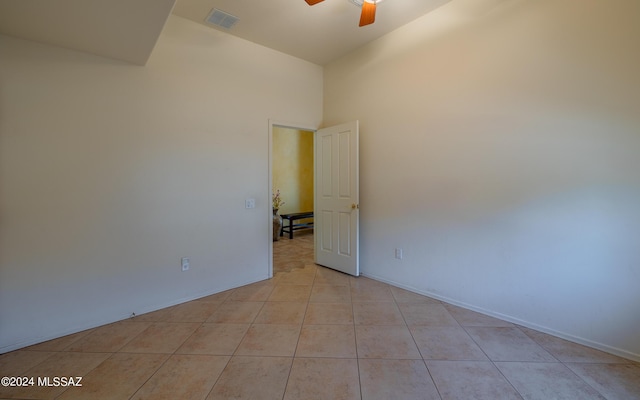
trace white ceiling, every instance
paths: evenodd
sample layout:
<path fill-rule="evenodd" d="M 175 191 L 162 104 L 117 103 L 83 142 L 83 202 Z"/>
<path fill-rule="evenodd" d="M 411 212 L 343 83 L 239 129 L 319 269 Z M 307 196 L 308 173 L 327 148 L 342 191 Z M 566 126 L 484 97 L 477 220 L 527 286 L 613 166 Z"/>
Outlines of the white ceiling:
<path fill-rule="evenodd" d="M 136 64 L 144 65 L 149 57 L 176 0 L 0 0 L 0 33 L 25 39 L 86 52 L 130 62 Z"/>
<path fill-rule="evenodd" d="M 514 0 L 386 0 L 377 5 L 376 23 L 363 27 L 358 27 L 360 8 L 346 0 L 326 0 L 311 7 L 303 0 L 0 0 L 0 34 L 4 34 L 126 61 L 141 65 L 146 63 L 171 12 L 201 24 L 320 65 L 324 65 L 451 1 L 450 8 L 460 15 L 476 17 Z M 229 30 L 208 24 L 204 21 L 214 7 L 240 18 L 239 22 Z"/>
<path fill-rule="evenodd" d="M 361 9 L 347 0 L 326 0 L 311 7 L 303 0 L 177 0 L 173 13 L 196 22 L 317 64 L 323 65 L 363 45 L 392 31 L 446 3 L 451 0 L 386 0 L 377 5 L 376 20 L 374 24 L 363 27 L 358 26 Z M 214 7 L 239 18 L 238 23 L 229 30 L 210 25 L 204 21 Z"/>
<path fill-rule="evenodd" d="M 314 6 L 308 6 L 304 0 L 72 0 L 0 0 L 0 34 L 4 34 L 144 65 L 147 61 L 172 9 L 174 14 L 239 37 L 317 64 L 323 65 L 437 8 L 451 0 L 386 0 L 377 6 L 376 21 L 373 25 L 358 27 L 360 8 L 346 0 L 327 0 Z M 239 22 L 229 30 L 212 26 L 204 21 L 214 7 L 240 18 Z"/>

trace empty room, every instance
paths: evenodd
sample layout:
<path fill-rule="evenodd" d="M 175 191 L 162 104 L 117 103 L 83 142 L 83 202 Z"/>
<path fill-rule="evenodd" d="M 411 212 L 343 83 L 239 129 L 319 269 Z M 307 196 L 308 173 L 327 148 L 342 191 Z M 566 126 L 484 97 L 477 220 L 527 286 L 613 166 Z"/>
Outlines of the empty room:
<path fill-rule="evenodd" d="M 221 399 L 640 399 L 640 4 L 634 0 L 98 0 L 0 0 L 0 399 L 127 399 L 160 398 Z M 301 180 L 314 196 L 297 205 L 273 176 L 281 149 L 274 137 L 280 128 L 308 131 L 304 147 L 315 154 Z M 280 236 L 273 230 L 277 189 L 288 204 L 279 214 L 308 213 L 302 229 Z"/>

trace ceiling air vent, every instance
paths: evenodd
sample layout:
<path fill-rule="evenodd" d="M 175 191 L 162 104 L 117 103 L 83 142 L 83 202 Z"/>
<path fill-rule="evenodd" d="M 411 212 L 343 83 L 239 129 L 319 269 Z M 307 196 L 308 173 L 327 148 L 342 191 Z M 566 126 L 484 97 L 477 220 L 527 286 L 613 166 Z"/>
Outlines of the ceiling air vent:
<path fill-rule="evenodd" d="M 234 26 L 239 19 L 236 17 L 223 11 L 214 8 L 209 15 L 206 20 L 208 23 L 227 29 L 229 29 Z"/>

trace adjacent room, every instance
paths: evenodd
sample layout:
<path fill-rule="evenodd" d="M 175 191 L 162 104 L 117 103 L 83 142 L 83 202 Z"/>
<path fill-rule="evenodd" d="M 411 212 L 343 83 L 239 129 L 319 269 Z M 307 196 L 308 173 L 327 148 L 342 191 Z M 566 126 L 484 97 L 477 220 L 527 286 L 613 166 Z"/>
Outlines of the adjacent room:
<path fill-rule="evenodd" d="M 327 398 L 326 388 L 342 388 L 329 398 L 515 398 L 640 399 L 640 15 L 640 2 L 631 0 L 343 0 L 137 0 L 59 0 L 47 1 L 1 0 L 0 5 L 0 376 L 83 376 L 83 387 L 0 387 L 0 398 L 145 398 L 156 394 L 178 398 Z M 315 131 L 357 120 L 359 129 L 358 278 L 313 264 L 313 228 L 273 241 L 273 191 L 280 189 L 291 213 L 314 210 L 314 201 L 273 174 L 294 167 L 275 163 L 277 127 L 309 131 L 295 146 L 312 150 Z M 289 268 L 277 271 L 272 264 L 287 251 L 297 254 Z M 297 169 L 297 182 L 309 182 L 314 165 Z"/>

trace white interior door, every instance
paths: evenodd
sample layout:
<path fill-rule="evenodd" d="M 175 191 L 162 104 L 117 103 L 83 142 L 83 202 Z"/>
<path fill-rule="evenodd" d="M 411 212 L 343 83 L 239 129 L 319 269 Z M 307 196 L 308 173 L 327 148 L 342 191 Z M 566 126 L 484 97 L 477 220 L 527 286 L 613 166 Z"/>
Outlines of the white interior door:
<path fill-rule="evenodd" d="M 317 131 L 315 139 L 315 196 L 314 207 L 315 255 L 316 263 L 355 276 L 359 275 L 359 138 L 358 120 L 341 125 L 322 129 Z"/>

